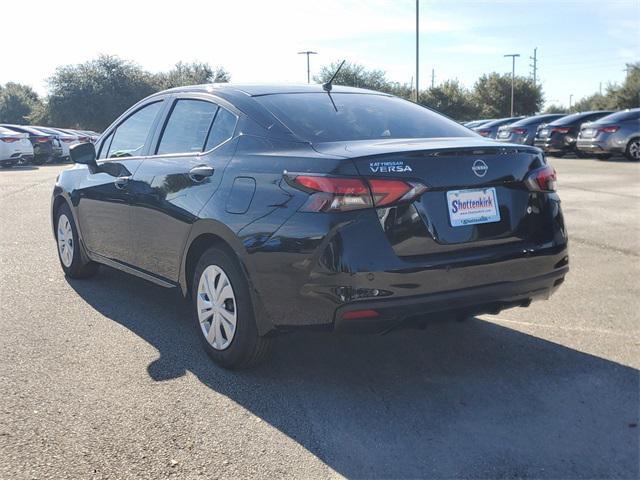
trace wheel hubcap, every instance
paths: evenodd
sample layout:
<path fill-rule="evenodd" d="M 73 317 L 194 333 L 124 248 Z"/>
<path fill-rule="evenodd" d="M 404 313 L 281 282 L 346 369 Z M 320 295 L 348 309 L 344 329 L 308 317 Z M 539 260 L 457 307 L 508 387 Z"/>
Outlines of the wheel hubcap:
<path fill-rule="evenodd" d="M 637 160 L 640 160 L 640 141 L 634 141 L 630 146 L 629 150 L 632 157 Z"/>
<path fill-rule="evenodd" d="M 210 265 L 203 272 L 199 281 L 197 299 L 198 318 L 202 332 L 210 345 L 217 350 L 225 350 L 231 343 L 236 332 L 237 314 L 236 301 L 233 289 L 229 279 L 223 269 L 216 265 Z"/>
<path fill-rule="evenodd" d="M 59 254 L 62 262 L 64 266 L 69 267 L 71 266 L 73 260 L 74 244 L 73 233 L 69 219 L 64 213 L 59 216 L 57 235 Z"/>

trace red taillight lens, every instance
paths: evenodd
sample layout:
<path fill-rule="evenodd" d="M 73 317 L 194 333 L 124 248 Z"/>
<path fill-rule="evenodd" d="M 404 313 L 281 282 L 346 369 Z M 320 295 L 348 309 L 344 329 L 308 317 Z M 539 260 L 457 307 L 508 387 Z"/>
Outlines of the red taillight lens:
<path fill-rule="evenodd" d="M 571 128 L 565 127 L 555 127 L 551 129 L 552 134 L 553 133 L 556 133 L 565 134 L 569 133 L 570 129 Z"/>
<path fill-rule="evenodd" d="M 379 316 L 379 314 L 376 310 L 368 309 L 364 309 L 362 310 L 354 310 L 348 311 L 342 314 L 342 318 L 345 320 L 361 319 L 366 318 L 375 318 Z"/>
<path fill-rule="evenodd" d="M 609 133 L 614 133 L 618 131 L 619 130 L 619 126 L 615 125 L 608 125 L 610 126 L 606 126 L 599 128 L 598 127 L 598 132 Z"/>
<path fill-rule="evenodd" d="M 20 141 L 20 137 L 0 137 L 0 141 L 7 143 L 13 143 L 19 141 Z"/>
<path fill-rule="evenodd" d="M 527 129 L 523 128 L 519 128 L 515 127 L 517 128 L 512 128 L 511 131 L 516 134 L 522 135 L 527 133 Z"/>
<path fill-rule="evenodd" d="M 527 187 L 532 191 L 556 191 L 556 186 L 557 176 L 554 168 L 549 165 L 544 165 L 546 166 L 537 169 L 529 173 L 525 180 Z"/>
<path fill-rule="evenodd" d="M 50 141 L 50 138 L 48 137 L 35 137 L 35 141 L 38 143 L 45 143 Z"/>
<path fill-rule="evenodd" d="M 288 182 L 310 193 L 309 199 L 302 208 L 303 211 L 319 212 L 338 211 L 346 211 L 367 208 L 388 206 L 398 202 L 412 201 L 428 189 L 427 187 L 417 182 L 411 182 L 395 179 L 371 179 L 347 178 L 312 175 L 287 175 Z"/>
<path fill-rule="evenodd" d="M 71 143 L 75 141 L 75 139 L 73 138 L 68 137 L 64 137 L 59 140 L 61 140 L 66 143 Z"/>
<path fill-rule="evenodd" d="M 487 129 L 479 129 L 481 130 L 477 130 L 477 134 L 478 132 L 480 135 L 485 137 L 490 135 L 491 131 Z"/>

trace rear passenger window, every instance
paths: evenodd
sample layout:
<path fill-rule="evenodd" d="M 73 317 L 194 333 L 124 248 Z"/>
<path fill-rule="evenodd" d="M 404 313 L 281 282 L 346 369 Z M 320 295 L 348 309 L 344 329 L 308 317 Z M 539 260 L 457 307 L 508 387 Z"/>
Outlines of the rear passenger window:
<path fill-rule="evenodd" d="M 220 108 L 217 114 L 208 137 L 205 150 L 209 150 L 216 147 L 232 137 L 235 130 L 237 120 L 236 116 L 223 108 Z"/>
<path fill-rule="evenodd" d="M 145 149 L 145 145 L 149 132 L 160 109 L 162 102 L 160 101 L 145 106 L 140 109 L 130 116 L 116 128 L 107 156 L 111 158 L 138 156 L 143 154 Z"/>
<path fill-rule="evenodd" d="M 208 101 L 187 99 L 176 101 L 165 127 L 156 153 L 159 155 L 164 154 L 178 153 L 201 152 L 204 147 L 207 136 L 219 106 Z"/>

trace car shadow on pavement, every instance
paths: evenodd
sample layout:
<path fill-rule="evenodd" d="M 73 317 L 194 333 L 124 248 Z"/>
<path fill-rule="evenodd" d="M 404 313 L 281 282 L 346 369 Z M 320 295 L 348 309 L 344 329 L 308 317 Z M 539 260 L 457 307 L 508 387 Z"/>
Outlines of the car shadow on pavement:
<path fill-rule="evenodd" d="M 278 337 L 271 360 L 251 371 L 229 372 L 212 365 L 201 347 L 186 301 L 178 294 L 104 267 L 92 281 L 68 281 L 78 294 L 96 310 L 134 333 L 157 349 L 160 356 L 146 368 L 155 381 L 169 381 L 191 371 L 205 386 L 229 398 L 291 438 L 343 476 L 358 478 L 459 477 L 490 478 L 637 478 L 639 469 L 638 410 L 639 377 L 638 370 L 478 319 L 462 323 L 438 323 L 422 331 L 403 331 L 381 336 L 347 336 L 323 333 L 297 333 Z"/>

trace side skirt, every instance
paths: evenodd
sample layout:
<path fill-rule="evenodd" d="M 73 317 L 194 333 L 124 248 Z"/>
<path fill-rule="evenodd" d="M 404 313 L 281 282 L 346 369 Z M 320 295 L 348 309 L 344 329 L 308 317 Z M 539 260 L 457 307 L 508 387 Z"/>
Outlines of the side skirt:
<path fill-rule="evenodd" d="M 156 276 L 115 260 L 110 259 L 101 255 L 87 252 L 88 255 L 91 260 L 108 266 L 138 277 L 166 288 L 175 288 L 179 286 L 177 283 L 174 283 Z"/>

